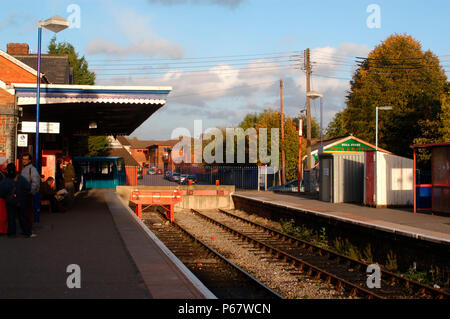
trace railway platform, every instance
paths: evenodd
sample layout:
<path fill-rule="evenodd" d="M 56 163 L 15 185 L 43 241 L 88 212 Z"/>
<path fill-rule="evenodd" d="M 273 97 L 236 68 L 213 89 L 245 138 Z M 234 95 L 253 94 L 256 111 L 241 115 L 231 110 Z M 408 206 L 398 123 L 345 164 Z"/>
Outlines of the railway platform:
<path fill-rule="evenodd" d="M 160 241 L 144 227 L 115 192 L 107 190 L 92 190 L 88 192 L 79 193 L 71 210 L 66 213 L 49 214 L 44 210 L 41 214 L 41 221 L 34 230 L 39 237 L 26 239 L 20 236 L 16 238 L 0 237 L 0 299 L 123 299 L 214 299 L 215 297 Z M 75 271 L 69 265 L 76 265 L 80 271 Z M 79 287 L 71 285 L 79 281 Z"/>
<path fill-rule="evenodd" d="M 391 233 L 398 235 L 450 246 L 450 217 L 440 216 L 418 213 L 414 214 L 412 210 L 404 209 L 374 208 L 353 204 L 349 204 L 345 203 L 339 204 L 323 202 L 311 196 L 291 193 L 255 192 L 246 191 L 248 192 L 237 192 L 233 194 L 233 198 L 241 198 L 270 205 L 286 208 L 306 214 L 310 214 L 325 218 Z"/>

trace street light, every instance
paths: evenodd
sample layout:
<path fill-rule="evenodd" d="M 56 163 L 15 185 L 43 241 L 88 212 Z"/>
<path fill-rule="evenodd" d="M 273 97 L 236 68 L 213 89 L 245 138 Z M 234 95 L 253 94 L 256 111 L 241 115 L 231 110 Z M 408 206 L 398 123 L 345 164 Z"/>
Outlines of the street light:
<path fill-rule="evenodd" d="M 378 107 L 377 105 L 376 110 L 376 143 L 375 170 L 375 206 L 377 205 L 378 199 L 378 192 L 377 177 L 377 173 L 378 153 L 378 110 L 392 110 L 392 106 L 382 106 Z"/>
<path fill-rule="evenodd" d="M 310 91 L 308 92 L 307 93 L 307 97 L 311 98 L 312 99 L 320 98 L 320 130 L 321 146 L 320 151 L 324 150 L 323 149 L 323 138 L 322 134 L 323 116 L 323 94 L 320 93 L 315 91 Z"/>
<path fill-rule="evenodd" d="M 38 57 L 37 84 L 36 109 L 36 130 L 35 153 L 35 164 L 38 171 L 40 174 L 39 163 L 39 136 L 40 96 L 41 69 L 41 50 L 42 32 L 42 28 L 45 28 L 55 33 L 57 33 L 69 27 L 71 22 L 59 16 L 55 16 L 51 18 L 44 21 L 39 21 L 38 26 Z M 37 193 L 35 199 L 36 203 L 35 220 L 37 222 L 39 222 L 39 214 L 40 206 L 39 193 Z"/>

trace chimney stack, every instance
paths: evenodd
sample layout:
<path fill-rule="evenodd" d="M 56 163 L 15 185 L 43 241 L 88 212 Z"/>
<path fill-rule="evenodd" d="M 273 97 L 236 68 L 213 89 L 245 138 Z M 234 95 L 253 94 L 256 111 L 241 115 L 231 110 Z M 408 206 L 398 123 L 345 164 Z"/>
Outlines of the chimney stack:
<path fill-rule="evenodd" d="M 29 45 L 25 43 L 8 43 L 7 46 L 7 53 L 13 55 L 25 55 L 29 54 Z"/>

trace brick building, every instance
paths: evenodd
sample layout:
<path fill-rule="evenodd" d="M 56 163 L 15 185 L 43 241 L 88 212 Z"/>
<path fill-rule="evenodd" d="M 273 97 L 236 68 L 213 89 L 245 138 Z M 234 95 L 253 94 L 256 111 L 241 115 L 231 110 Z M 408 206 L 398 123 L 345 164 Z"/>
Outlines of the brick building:
<path fill-rule="evenodd" d="M 16 132 L 19 121 L 20 109 L 15 102 L 15 93 L 10 86 L 13 83 L 37 83 L 37 72 L 32 68 L 0 49 L 0 156 L 5 156 L 11 161 L 15 159 L 16 143 Z"/>

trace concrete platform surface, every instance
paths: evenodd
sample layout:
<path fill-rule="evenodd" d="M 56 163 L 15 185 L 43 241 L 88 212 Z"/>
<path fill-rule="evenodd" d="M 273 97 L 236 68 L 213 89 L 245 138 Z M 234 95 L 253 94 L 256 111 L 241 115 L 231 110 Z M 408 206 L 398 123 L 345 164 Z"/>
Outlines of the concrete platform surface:
<path fill-rule="evenodd" d="M 407 236 L 416 238 L 450 245 L 450 217 L 440 216 L 418 213 L 414 214 L 412 210 L 402 209 L 374 208 L 353 204 L 342 203 L 338 204 L 323 202 L 306 195 L 299 195 L 291 193 L 256 192 L 237 192 L 232 196 L 239 196 L 281 206 L 301 210 L 318 215 L 337 219 L 359 225 L 397 233 Z"/>
<path fill-rule="evenodd" d="M 105 199 L 111 191 L 94 190 L 84 193 L 79 193 L 71 210 L 66 213 L 49 214 L 44 211 L 41 215 L 41 222 L 35 229 L 39 237 L 26 239 L 20 236 L 14 238 L 0 237 L 0 299 L 9 298 L 56 298 L 118 299 L 183 298 L 205 298 L 197 290 L 183 287 L 192 285 L 189 280 L 156 244 L 150 242 L 148 237 L 130 213 L 113 198 Z M 81 289 L 68 289 L 67 280 L 73 274 L 67 272 L 67 267 L 72 264 L 79 265 L 81 272 Z M 152 286 L 148 286 L 149 278 L 154 278 Z M 177 289 L 173 290 L 173 284 L 178 284 Z M 114 213 L 108 208 L 113 207 Z"/>

